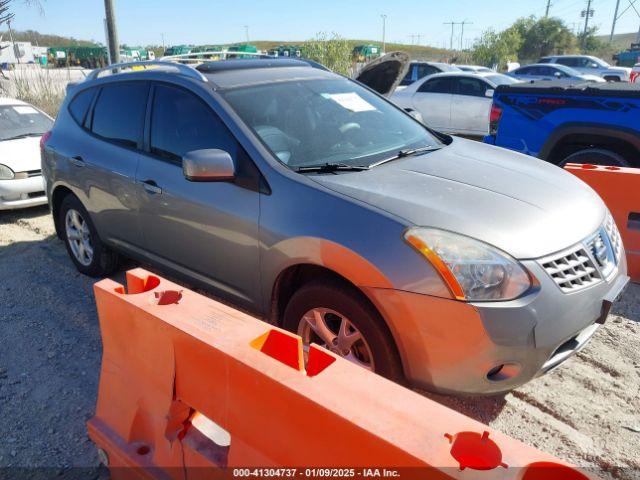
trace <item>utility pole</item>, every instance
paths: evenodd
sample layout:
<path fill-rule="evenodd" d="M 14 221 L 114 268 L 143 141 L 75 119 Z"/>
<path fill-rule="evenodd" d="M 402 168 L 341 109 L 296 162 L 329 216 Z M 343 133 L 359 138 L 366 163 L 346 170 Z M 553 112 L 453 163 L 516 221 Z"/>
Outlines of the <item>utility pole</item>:
<path fill-rule="evenodd" d="M 382 22 L 382 44 L 383 44 L 382 48 L 382 52 L 385 53 L 386 51 L 386 23 L 387 15 L 385 14 L 381 14 Z"/>
<path fill-rule="evenodd" d="M 460 48 L 461 52 L 463 49 L 463 45 L 464 29 L 465 24 L 471 25 L 474 23 L 472 22 L 468 22 L 465 20 L 460 23 L 461 25 L 460 44 Z"/>
<path fill-rule="evenodd" d="M 547 0 L 547 2 L 545 14 L 545 18 L 547 18 L 549 14 L 549 12 L 551 5 L 552 5 L 551 0 Z"/>
<path fill-rule="evenodd" d="M 163 54 L 164 56 L 164 51 L 166 50 L 165 45 L 165 40 L 164 33 L 161 33 L 162 44 Z"/>
<path fill-rule="evenodd" d="M 248 25 L 244 25 L 246 40 L 247 43 L 249 43 L 249 27 Z"/>
<path fill-rule="evenodd" d="M 616 4 L 612 24 L 611 32 L 609 40 L 609 43 L 612 43 L 616 25 L 618 17 L 619 6 L 620 4 L 620 0 L 616 0 Z"/>
<path fill-rule="evenodd" d="M 588 27 L 589 18 L 593 16 L 594 12 L 591 8 L 592 0 L 587 0 L 587 8 L 581 12 L 581 16 L 585 16 L 585 21 L 583 34 L 582 43 L 583 49 L 586 44 L 586 38 Z"/>
<path fill-rule="evenodd" d="M 454 29 L 454 26 L 459 23 L 457 22 L 452 21 L 450 22 L 445 22 L 442 24 L 447 25 L 451 25 L 451 29 L 450 46 L 450 50 L 453 50 Z"/>
<path fill-rule="evenodd" d="M 104 0 L 107 31 L 108 38 L 107 39 L 110 61 L 112 64 L 116 63 L 120 63 L 120 53 L 117 29 L 115 15 L 113 0 Z"/>

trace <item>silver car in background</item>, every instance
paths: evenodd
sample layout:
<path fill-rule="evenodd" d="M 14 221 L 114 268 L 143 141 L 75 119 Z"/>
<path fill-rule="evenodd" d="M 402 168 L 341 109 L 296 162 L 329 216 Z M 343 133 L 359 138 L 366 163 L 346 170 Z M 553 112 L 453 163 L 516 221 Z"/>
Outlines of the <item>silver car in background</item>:
<path fill-rule="evenodd" d="M 56 229 L 78 270 L 97 277 L 115 270 L 119 253 L 130 256 L 216 294 L 300 335 L 307 346 L 312 341 L 357 364 L 389 378 L 444 392 L 483 394 L 506 391 L 552 369 L 585 346 L 628 281 L 620 236 L 602 200 L 582 181 L 555 166 L 510 151 L 432 131 L 380 95 L 351 80 L 295 60 L 236 60 L 205 63 L 196 69 L 156 61 L 148 71 L 131 70 L 137 64 L 98 71 L 70 90 L 43 150 L 43 170 Z"/>
<path fill-rule="evenodd" d="M 585 75 L 594 75 L 602 78 L 606 81 L 623 82 L 630 81 L 631 68 L 627 67 L 612 66 L 603 60 L 597 57 L 586 55 L 557 55 L 555 56 L 549 56 L 541 58 L 537 63 L 546 64 L 550 63 L 563 65 L 569 67 L 578 72 Z"/>
<path fill-rule="evenodd" d="M 465 72 L 459 71 L 431 75 L 419 81 L 400 91 L 396 90 L 391 97 L 392 101 L 402 108 L 408 111 L 416 111 L 420 113 L 424 122 L 431 128 L 447 133 L 478 137 L 489 134 L 489 124 L 493 93 L 498 85 L 517 83 L 517 80 L 505 75 L 493 72 L 487 73 Z"/>
<path fill-rule="evenodd" d="M 567 66 L 556 64 L 531 64 L 519 68 L 505 74 L 521 81 L 553 81 L 567 84 L 584 83 L 602 83 L 606 81 L 599 76 L 591 74 L 584 74 Z"/>

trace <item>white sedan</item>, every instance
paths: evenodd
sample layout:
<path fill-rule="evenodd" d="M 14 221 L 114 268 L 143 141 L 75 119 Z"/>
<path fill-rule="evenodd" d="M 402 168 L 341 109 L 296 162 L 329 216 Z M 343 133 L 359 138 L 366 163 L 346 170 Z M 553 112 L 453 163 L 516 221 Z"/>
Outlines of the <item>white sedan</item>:
<path fill-rule="evenodd" d="M 53 121 L 49 116 L 27 103 L 10 98 L 0 97 L 0 210 L 5 210 L 40 205 L 47 203 L 41 171 L 40 151 L 39 142 L 43 134 L 51 129 L 53 125 Z"/>
<path fill-rule="evenodd" d="M 508 76 L 496 73 L 450 72 L 445 72 L 428 76 L 400 91 L 396 91 L 391 97 L 392 101 L 405 110 L 420 113 L 425 124 L 438 131 L 469 136 L 481 136 L 489 134 L 489 118 L 494 90 L 499 85 L 517 83 L 518 81 Z"/>

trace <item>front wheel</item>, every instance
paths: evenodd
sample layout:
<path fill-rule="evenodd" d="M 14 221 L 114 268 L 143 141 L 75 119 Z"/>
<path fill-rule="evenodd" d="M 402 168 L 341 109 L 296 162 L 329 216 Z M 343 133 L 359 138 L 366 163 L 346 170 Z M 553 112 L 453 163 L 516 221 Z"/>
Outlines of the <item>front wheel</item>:
<path fill-rule="evenodd" d="M 62 227 L 62 235 L 69 255 L 78 271 L 86 275 L 94 277 L 100 277 L 108 275 L 116 269 L 118 264 L 118 255 L 106 247 L 100 239 L 95 228 L 92 223 L 88 213 L 78 198 L 69 194 L 63 201 L 59 213 L 59 223 Z"/>
<path fill-rule="evenodd" d="M 629 163 L 619 154 L 606 149 L 592 148 L 578 151 L 568 156 L 558 164 L 562 167 L 569 163 L 588 164 L 604 166 L 630 167 Z"/>
<path fill-rule="evenodd" d="M 285 310 L 283 324 L 284 328 L 301 336 L 306 351 L 311 343 L 315 343 L 323 347 L 361 367 L 379 374 L 394 381 L 403 382 L 403 375 L 400 360 L 395 348 L 394 341 L 379 314 L 359 295 L 346 286 L 318 282 L 307 284 L 294 293 Z"/>

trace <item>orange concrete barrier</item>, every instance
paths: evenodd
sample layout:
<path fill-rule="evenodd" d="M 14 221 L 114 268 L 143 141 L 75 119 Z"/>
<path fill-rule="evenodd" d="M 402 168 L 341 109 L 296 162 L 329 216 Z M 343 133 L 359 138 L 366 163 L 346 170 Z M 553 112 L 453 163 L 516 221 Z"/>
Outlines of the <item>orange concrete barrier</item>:
<path fill-rule="evenodd" d="M 88 423 L 89 434 L 108 463 L 113 478 L 210 478 L 214 474 L 237 479 L 248 476 L 308 477 L 344 477 L 374 476 L 377 468 L 379 475 L 428 479 L 585 479 L 589 477 L 567 464 L 366 370 L 313 345 L 304 354 L 300 338 L 138 268 L 127 273 L 128 290 L 108 278 L 94 285 L 103 343 L 103 355 L 96 414 Z M 287 467 L 281 470 L 256 470 L 274 467 Z"/>
<path fill-rule="evenodd" d="M 634 282 L 640 282 L 640 169 L 609 166 L 600 166 L 585 164 L 566 164 L 565 169 L 575 175 L 588 184 L 600 195 L 611 212 L 620 232 L 624 245 L 628 266 L 629 275 Z"/>

